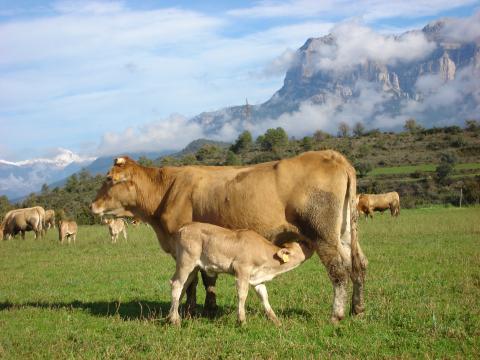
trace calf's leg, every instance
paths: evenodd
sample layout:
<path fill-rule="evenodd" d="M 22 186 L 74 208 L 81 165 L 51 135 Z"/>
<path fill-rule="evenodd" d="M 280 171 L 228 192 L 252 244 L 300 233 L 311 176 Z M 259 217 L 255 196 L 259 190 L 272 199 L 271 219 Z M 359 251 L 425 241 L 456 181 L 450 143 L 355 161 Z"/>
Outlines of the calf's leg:
<path fill-rule="evenodd" d="M 267 317 L 277 325 L 277 326 L 280 325 L 280 321 L 279 321 L 270 305 L 268 298 L 268 293 L 265 285 L 264 284 L 260 284 L 254 287 L 257 294 L 261 300 L 265 310 Z"/>
<path fill-rule="evenodd" d="M 244 325 L 246 323 L 245 308 L 245 304 L 248 293 L 249 288 L 249 284 L 248 279 L 246 276 L 238 274 L 236 279 L 236 283 L 238 299 L 238 321 L 240 325 Z"/>
<path fill-rule="evenodd" d="M 188 285 L 188 280 L 193 281 L 193 273 L 196 277 L 195 266 L 193 260 L 185 259 L 185 257 L 182 257 L 178 259 L 177 258 L 176 271 L 170 282 L 172 288 L 171 295 L 172 301 L 170 310 L 168 318 L 171 323 L 175 325 L 180 325 L 181 319 L 178 310 L 181 299 L 184 293 L 185 285 Z"/>

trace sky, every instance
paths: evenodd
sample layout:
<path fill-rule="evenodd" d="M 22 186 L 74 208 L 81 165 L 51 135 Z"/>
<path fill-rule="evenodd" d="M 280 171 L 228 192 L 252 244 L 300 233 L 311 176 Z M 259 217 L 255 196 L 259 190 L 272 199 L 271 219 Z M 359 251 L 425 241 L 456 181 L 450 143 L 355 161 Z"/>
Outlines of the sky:
<path fill-rule="evenodd" d="M 0 159 L 14 161 L 53 156 L 61 149 L 68 149 L 83 157 L 120 153 L 125 150 L 150 150 L 179 149 L 192 140 L 204 135 L 201 128 L 188 125 L 188 119 L 202 112 L 245 103 L 258 104 L 267 100 L 281 87 L 292 53 L 309 38 L 323 36 L 347 23 L 361 24 L 361 29 L 378 37 L 420 28 L 432 20 L 443 17 L 468 18 L 480 10 L 480 2 L 469 0 L 398 0 L 384 1 L 376 0 L 204 1 L 82 1 L 0 0 L 0 135 Z M 238 134 L 233 130 L 222 134 L 224 140 L 233 140 Z M 316 130 L 305 127 L 304 132 Z"/>

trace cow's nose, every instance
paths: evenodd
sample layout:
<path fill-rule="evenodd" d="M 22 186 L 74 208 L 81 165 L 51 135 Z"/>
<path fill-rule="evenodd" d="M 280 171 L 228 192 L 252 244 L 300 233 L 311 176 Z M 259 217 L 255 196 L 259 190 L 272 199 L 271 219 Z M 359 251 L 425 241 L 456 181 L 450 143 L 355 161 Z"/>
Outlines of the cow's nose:
<path fill-rule="evenodd" d="M 93 206 L 93 203 L 90 203 L 89 205 L 89 209 L 92 210 Z"/>
<path fill-rule="evenodd" d="M 108 181 L 112 181 L 113 178 L 112 175 L 108 174 L 107 175 L 106 177 Z"/>

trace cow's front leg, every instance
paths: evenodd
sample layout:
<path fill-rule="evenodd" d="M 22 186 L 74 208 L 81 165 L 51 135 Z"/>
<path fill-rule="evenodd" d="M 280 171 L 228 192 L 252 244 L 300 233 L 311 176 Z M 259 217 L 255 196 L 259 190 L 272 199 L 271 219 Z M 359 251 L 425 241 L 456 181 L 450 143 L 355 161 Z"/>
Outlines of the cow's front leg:
<path fill-rule="evenodd" d="M 192 281 L 189 285 L 186 290 L 186 300 L 185 313 L 186 317 L 192 317 L 196 315 L 196 308 L 197 304 L 196 299 L 196 289 L 198 282 L 198 275 L 196 272 L 193 277 Z"/>
<path fill-rule="evenodd" d="M 202 280 L 203 282 L 206 293 L 205 302 L 203 311 L 203 315 L 206 316 L 211 317 L 215 315 L 217 311 L 216 297 L 215 286 L 217 278 L 217 275 L 215 274 L 212 276 L 207 275 L 204 271 L 201 271 Z"/>

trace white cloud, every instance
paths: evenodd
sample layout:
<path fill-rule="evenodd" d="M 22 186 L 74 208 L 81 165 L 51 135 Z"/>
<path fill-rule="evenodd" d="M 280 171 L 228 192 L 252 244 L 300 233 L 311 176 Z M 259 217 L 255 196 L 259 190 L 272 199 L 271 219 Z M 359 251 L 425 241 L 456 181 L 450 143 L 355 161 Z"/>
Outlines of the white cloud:
<path fill-rule="evenodd" d="M 377 63 L 385 65 L 394 65 L 400 62 L 407 62 L 420 59 L 426 56 L 436 48 L 435 43 L 428 41 L 422 32 L 410 32 L 406 33 L 401 36 L 396 36 L 381 34 L 355 21 L 348 21 L 340 24 L 332 29 L 332 34 L 335 39 L 334 43 L 331 44 L 320 41 L 315 41 L 310 45 L 311 51 L 308 55 L 307 64 L 314 70 L 350 71 L 352 66 L 361 65 L 373 60 Z"/>
<path fill-rule="evenodd" d="M 467 18 L 460 19 L 456 19 L 452 18 L 447 20 L 444 27 L 441 32 L 443 36 L 447 38 L 455 41 L 470 42 L 475 42 L 480 43 L 480 10 L 479 10 Z"/>
<path fill-rule="evenodd" d="M 345 17 L 360 16 L 368 21 L 396 17 L 402 17 L 411 18 L 436 15 L 441 12 L 463 6 L 475 4 L 476 0 L 459 0 L 455 1 L 443 0 L 432 1 L 428 0 L 407 1 L 403 0 L 392 0 L 387 2 L 383 0 L 342 0 L 338 1 L 328 0 L 324 1 L 312 0 L 293 0 L 285 1 L 265 0 L 263 1 L 257 1 L 254 6 L 249 7 L 234 9 L 228 12 L 230 16 L 257 18 L 294 17 L 302 18 L 321 17 Z"/>
<path fill-rule="evenodd" d="M 204 137 L 203 131 L 199 124 L 190 122 L 183 116 L 176 114 L 166 119 L 151 122 L 136 128 L 130 127 L 123 131 L 117 131 L 107 132 L 103 137 L 98 150 L 99 155 L 111 155 L 126 152 L 169 150 L 178 150 L 184 147 L 193 140 Z"/>

